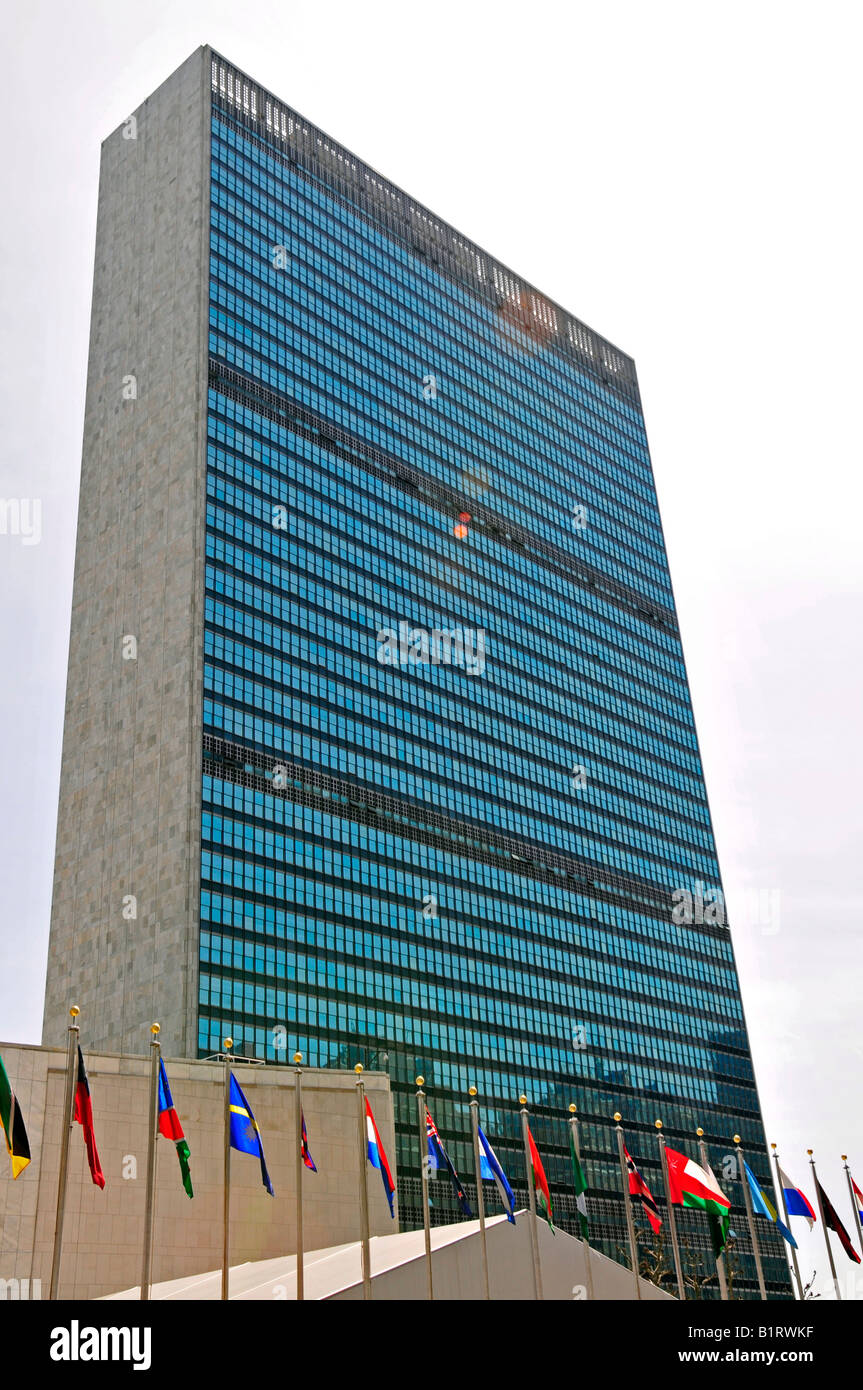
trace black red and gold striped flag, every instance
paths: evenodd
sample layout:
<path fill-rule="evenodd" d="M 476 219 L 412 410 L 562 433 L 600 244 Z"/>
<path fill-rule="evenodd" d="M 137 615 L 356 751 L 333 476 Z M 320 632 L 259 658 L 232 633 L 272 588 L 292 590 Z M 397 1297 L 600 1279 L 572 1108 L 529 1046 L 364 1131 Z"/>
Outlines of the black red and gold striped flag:
<path fill-rule="evenodd" d="M 31 1160 L 29 1144 L 23 1118 L 9 1080 L 1 1056 L 0 1058 L 0 1117 L 4 1128 L 7 1148 L 12 1164 L 13 1179 L 16 1179 Z"/>
<path fill-rule="evenodd" d="M 93 1183 L 104 1190 L 105 1180 L 101 1167 L 95 1139 L 91 1099 L 88 1079 L 81 1049 L 79 1044 L 78 1055 L 77 1085 L 75 1093 L 73 1117 L 82 1126 L 90 1171 Z"/>

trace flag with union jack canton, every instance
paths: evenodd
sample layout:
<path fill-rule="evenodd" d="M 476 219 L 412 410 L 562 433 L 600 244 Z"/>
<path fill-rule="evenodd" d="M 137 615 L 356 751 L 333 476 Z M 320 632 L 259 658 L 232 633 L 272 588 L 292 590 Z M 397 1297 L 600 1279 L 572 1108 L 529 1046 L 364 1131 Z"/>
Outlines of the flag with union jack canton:
<path fill-rule="evenodd" d="M 427 1107 L 426 1110 L 426 1125 L 429 1161 L 430 1165 L 436 1170 L 445 1169 L 449 1175 L 462 1212 L 467 1217 L 472 1217 L 472 1211 L 469 1204 L 461 1181 L 447 1153 Z"/>

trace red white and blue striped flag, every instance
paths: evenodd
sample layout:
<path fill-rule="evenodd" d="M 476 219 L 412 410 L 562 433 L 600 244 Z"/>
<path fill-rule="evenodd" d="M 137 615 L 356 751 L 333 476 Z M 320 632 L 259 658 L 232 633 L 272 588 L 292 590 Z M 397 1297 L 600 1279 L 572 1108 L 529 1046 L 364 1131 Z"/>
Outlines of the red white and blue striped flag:
<path fill-rule="evenodd" d="M 851 1181 L 861 1222 L 863 1222 L 863 1195 L 852 1177 Z"/>
<path fill-rule="evenodd" d="M 784 1171 L 777 1165 L 781 1184 L 783 1189 L 788 1216 L 800 1216 L 808 1221 L 810 1232 L 817 1219 L 814 1210 L 802 1191 L 796 1187 Z"/>
<path fill-rule="evenodd" d="M 365 1100 L 368 1161 L 381 1172 L 383 1184 L 393 1219 L 394 1217 L 394 1184 L 387 1159 L 376 1125 L 368 1097 Z"/>

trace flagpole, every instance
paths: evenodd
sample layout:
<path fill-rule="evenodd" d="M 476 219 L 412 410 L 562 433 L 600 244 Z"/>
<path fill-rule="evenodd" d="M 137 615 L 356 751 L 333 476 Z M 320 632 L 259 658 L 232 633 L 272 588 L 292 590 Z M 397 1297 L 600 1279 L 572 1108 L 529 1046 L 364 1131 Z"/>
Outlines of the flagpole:
<path fill-rule="evenodd" d="M 670 1194 L 670 1187 L 664 1137 L 662 1133 L 662 1121 L 658 1119 L 655 1122 L 659 1147 L 660 1157 L 668 1214 L 669 1229 L 671 1234 L 674 1263 L 679 1297 L 682 1301 L 686 1301 L 686 1295 L 679 1250 L 675 1216 Z"/>
<path fill-rule="evenodd" d="M 620 1112 L 615 1112 L 614 1116 L 617 1140 L 618 1155 L 621 1173 L 631 1259 L 636 1292 L 636 1299 L 641 1301 L 640 1281 L 638 1269 L 638 1248 L 629 1187 L 629 1181 L 624 1152 L 623 1132 L 620 1123 L 622 1117 Z"/>
<path fill-rule="evenodd" d="M 230 1081 L 231 1077 L 230 1050 L 233 1046 L 233 1039 L 228 1037 L 224 1039 L 224 1168 L 223 1199 L 223 1249 L 221 1291 L 221 1300 L 229 1300 L 230 1208 L 231 1149 L 230 1140 Z"/>
<path fill-rule="evenodd" d="M 304 1301 L 304 1241 L 303 1218 L 303 1150 L 302 1125 L 302 1089 L 301 1070 L 302 1054 L 298 1051 L 294 1054 L 295 1072 L 296 1148 L 296 1217 L 297 1239 L 296 1270 L 296 1300 Z"/>
<path fill-rule="evenodd" d="M 472 1139 L 475 1169 L 478 1213 L 479 1220 L 484 1296 L 485 1300 L 490 1300 L 490 1291 L 488 1257 L 486 1236 L 485 1217 L 478 1128 L 479 1128 L 479 1106 L 476 1098 L 478 1089 L 474 1086 L 470 1086 L 469 1091 L 471 1098 L 470 1104 Z"/>
<path fill-rule="evenodd" d="M 738 1164 L 753 1253 L 755 1261 L 761 1301 L 767 1301 L 767 1296 L 759 1245 L 755 1228 L 753 1211 L 750 1190 L 745 1168 L 745 1162 L 740 1144 L 741 1136 L 734 1134 L 733 1139 L 738 1157 Z"/>
<path fill-rule="evenodd" d="M 721 1301 L 728 1301 L 728 1290 L 725 1272 L 724 1252 L 720 1252 L 715 1258 Z M 699 1126 L 696 1131 L 699 1145 L 699 1151 L 702 1167 L 707 1171 L 712 1172 L 709 1162 L 706 1145 L 703 1138 L 704 1130 Z"/>
<path fill-rule="evenodd" d="M 519 1098 L 524 1152 L 528 1192 L 530 1217 L 530 1239 L 533 1268 L 535 1296 L 536 1300 L 543 1300 L 543 1295 L 538 1241 L 536 1201 L 529 1141 L 527 1099 L 523 1093 Z"/>
<path fill-rule="evenodd" d="M 81 1011 L 74 1004 L 69 1011 L 72 1022 L 68 1027 L 66 1076 L 65 1080 L 63 1110 L 61 1117 L 61 1138 L 59 1160 L 58 1190 L 49 1298 L 57 1300 L 61 1260 L 69 1151 L 73 1116 L 73 1106 L 75 1090 L 74 1079 L 77 1069 L 77 1052 L 80 1029 L 75 1020 Z"/>
<path fill-rule="evenodd" d="M 427 1272 L 427 1296 L 430 1301 L 434 1299 L 430 1229 L 429 1191 L 430 1171 L 425 1095 L 422 1089 L 425 1078 L 419 1074 L 415 1079 L 418 1089 L 416 1093 L 418 1116 L 418 1127 L 420 1147 L 421 1185 L 425 1252 Z"/>
<path fill-rule="evenodd" d="M 152 1259 L 157 1151 L 156 1135 L 157 1131 L 159 1062 L 160 1058 L 160 1044 L 158 1040 L 160 1025 L 156 1023 L 151 1025 L 151 1036 L 150 1052 L 151 1058 L 148 1121 L 148 1137 L 144 1237 L 140 1297 L 142 1301 L 149 1301 L 152 1278 Z"/>
<path fill-rule="evenodd" d="M 587 1285 L 587 1296 L 590 1301 L 594 1301 L 595 1297 L 592 1271 L 589 1235 L 581 1232 L 581 1239 L 584 1250 Z M 581 1165 L 581 1156 L 579 1130 L 579 1124 L 577 1116 L 577 1106 L 571 1102 L 569 1106 L 570 1117 L 569 1122 L 575 1151 L 580 1167 Z"/>
<path fill-rule="evenodd" d="M 861 1250 L 863 1250 L 863 1228 L 861 1228 L 861 1222 L 859 1206 L 854 1190 L 849 1166 L 847 1160 L 847 1155 L 841 1155 L 845 1170 L 848 1184 L 849 1194 L 851 1200 L 855 1218 L 855 1225 L 861 1244 Z"/>
<path fill-rule="evenodd" d="M 841 1301 L 841 1293 L 829 1238 L 829 1232 L 825 1220 L 820 1186 L 817 1179 L 817 1175 L 813 1155 L 813 1150 L 807 1149 L 814 1182 L 819 1214 L 823 1230 L 834 1287 L 838 1301 Z"/>
<path fill-rule="evenodd" d="M 776 1171 L 775 1180 L 776 1184 L 775 1191 L 781 1199 L 782 1210 L 784 1214 L 786 1227 L 790 1230 L 790 1221 L 784 1187 L 779 1168 L 777 1146 L 773 1142 L 770 1147 L 773 1152 L 773 1158 Z M 790 1249 L 796 1283 L 794 1295 L 795 1300 L 802 1299 L 803 1291 L 799 1269 L 796 1249 L 785 1241 L 786 1249 Z"/>
<path fill-rule="evenodd" d="M 370 1258 L 368 1195 L 367 1184 L 368 1144 L 364 1085 L 362 1080 L 363 1066 L 358 1062 L 354 1068 L 357 1078 L 359 1157 L 360 1167 L 360 1204 L 361 1254 L 363 1289 L 363 1298 L 369 1301 L 372 1297 Z"/>

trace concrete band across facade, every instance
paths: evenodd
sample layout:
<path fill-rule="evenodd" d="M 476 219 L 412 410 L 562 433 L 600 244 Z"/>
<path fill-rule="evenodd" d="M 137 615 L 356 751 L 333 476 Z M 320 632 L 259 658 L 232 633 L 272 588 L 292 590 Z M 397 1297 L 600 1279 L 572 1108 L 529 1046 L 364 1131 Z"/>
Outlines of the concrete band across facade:
<path fill-rule="evenodd" d="M 589 1301 L 584 1243 L 560 1231 L 553 1235 L 544 1221 L 520 1210 L 513 1227 L 504 1216 L 491 1216 L 486 1225 L 490 1298 L 497 1301 L 524 1301 L 534 1299 L 529 1222 L 536 1221 L 544 1301 Z M 455 1225 L 434 1227 L 431 1233 L 435 1301 L 479 1301 L 484 1299 L 479 1221 L 465 1221 Z M 382 1301 L 418 1301 L 427 1297 L 424 1239 L 421 1230 L 373 1237 L 370 1242 L 372 1298 Z M 323 1301 L 356 1301 L 364 1298 L 359 1244 L 348 1244 L 305 1255 L 305 1298 Z M 259 1302 L 290 1300 L 296 1297 L 296 1260 L 291 1256 L 265 1261 L 255 1261 L 231 1271 L 232 1299 Z M 589 1254 L 594 1299 L 604 1301 L 633 1301 L 633 1275 L 618 1263 L 593 1250 Z M 219 1298 L 220 1270 L 204 1275 L 164 1282 L 152 1290 L 155 1301 L 209 1301 Z M 673 1296 L 646 1279 L 639 1280 L 642 1301 L 667 1301 Z M 134 1287 L 109 1296 L 112 1300 L 133 1301 L 140 1291 Z"/>
<path fill-rule="evenodd" d="M 402 1228 L 422 1223 L 414 1077 L 424 1074 L 434 1120 L 474 1202 L 466 1092 L 478 1087 L 485 1129 L 525 1205 L 517 1096 L 527 1094 L 561 1228 L 577 1230 L 568 1151 L 568 1104 L 577 1103 L 590 1193 L 591 1239 L 610 1260 L 625 1259 L 627 1232 L 611 1115 L 621 1111 L 629 1149 L 656 1194 L 662 1194 L 654 1122 L 660 1117 L 669 1144 L 697 1156 L 696 1127 L 733 1202 L 737 1296 L 758 1295 L 731 1136 L 738 1133 L 760 1182 L 770 1184 L 764 1134 L 633 360 L 206 47 L 195 53 L 103 143 L 70 651 L 43 1044 L 61 1045 L 70 1003 L 78 1003 L 87 1053 L 135 1055 L 158 1018 L 165 1055 L 194 1061 L 216 1052 L 226 1034 L 277 1079 L 296 1048 L 320 1074 L 363 1066 L 390 1079 Z M 707 1297 L 717 1296 L 709 1236 L 699 1213 L 680 1213 L 681 1237 Z M 791 1296 L 781 1240 L 771 1228 L 761 1239 L 769 1296 Z M 432 1223 L 448 1227 L 459 1218 L 455 1195 L 436 1185 Z M 429 635 L 448 632 L 445 661 Z"/>

